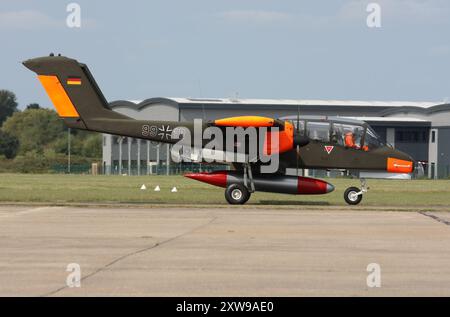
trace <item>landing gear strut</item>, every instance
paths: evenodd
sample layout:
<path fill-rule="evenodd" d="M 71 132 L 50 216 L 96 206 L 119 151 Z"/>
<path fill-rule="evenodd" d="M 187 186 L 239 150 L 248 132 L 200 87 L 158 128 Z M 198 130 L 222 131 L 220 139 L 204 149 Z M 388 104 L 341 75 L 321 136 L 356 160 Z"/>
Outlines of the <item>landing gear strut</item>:
<path fill-rule="evenodd" d="M 228 185 L 225 191 L 225 198 L 229 204 L 244 204 L 251 198 L 251 193 L 255 192 L 255 188 L 252 171 L 250 163 L 246 162 L 244 166 L 244 185 L 236 183 Z"/>
<path fill-rule="evenodd" d="M 361 185 L 361 189 L 360 189 L 356 187 L 351 187 L 347 188 L 344 194 L 344 198 L 346 202 L 350 205 L 356 205 L 360 203 L 362 199 L 364 194 L 368 191 L 369 187 L 367 187 L 366 179 L 362 178 L 360 179 Z"/>

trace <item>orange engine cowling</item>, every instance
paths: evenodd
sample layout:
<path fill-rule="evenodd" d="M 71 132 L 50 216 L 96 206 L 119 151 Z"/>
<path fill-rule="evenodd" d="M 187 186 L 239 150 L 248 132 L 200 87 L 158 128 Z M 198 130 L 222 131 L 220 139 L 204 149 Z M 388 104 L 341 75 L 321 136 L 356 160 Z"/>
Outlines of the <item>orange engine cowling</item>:
<path fill-rule="evenodd" d="M 290 150 L 294 148 L 294 126 L 289 122 L 285 122 L 285 126 L 284 130 L 280 131 L 270 131 L 266 132 L 265 140 L 264 145 L 264 149 L 263 151 L 264 155 L 270 155 L 279 153 L 283 153 Z"/>
<path fill-rule="evenodd" d="M 232 117 L 221 119 L 215 120 L 214 123 L 216 126 L 235 127 L 271 127 L 275 124 L 275 120 L 271 118 L 259 116 L 240 116 L 236 117 Z"/>
<path fill-rule="evenodd" d="M 269 155 L 286 152 L 294 148 L 294 126 L 289 122 L 283 122 L 272 118 L 259 116 L 240 116 L 236 117 L 232 117 L 214 120 L 214 126 L 231 127 L 241 127 L 245 128 L 252 127 L 256 128 L 265 127 L 270 128 L 279 127 L 280 130 L 276 131 L 267 131 L 264 140 L 264 146 L 263 151 L 264 155 Z"/>

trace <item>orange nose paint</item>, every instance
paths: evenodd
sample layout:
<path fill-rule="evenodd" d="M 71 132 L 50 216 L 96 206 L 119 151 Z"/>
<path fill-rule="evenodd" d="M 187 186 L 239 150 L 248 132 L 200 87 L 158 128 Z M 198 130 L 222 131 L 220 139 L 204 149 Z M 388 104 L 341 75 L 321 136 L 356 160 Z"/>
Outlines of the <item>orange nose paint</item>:
<path fill-rule="evenodd" d="M 388 172 L 397 173 L 411 173 L 413 170 L 413 162 L 394 158 L 388 158 L 387 161 L 387 170 Z"/>

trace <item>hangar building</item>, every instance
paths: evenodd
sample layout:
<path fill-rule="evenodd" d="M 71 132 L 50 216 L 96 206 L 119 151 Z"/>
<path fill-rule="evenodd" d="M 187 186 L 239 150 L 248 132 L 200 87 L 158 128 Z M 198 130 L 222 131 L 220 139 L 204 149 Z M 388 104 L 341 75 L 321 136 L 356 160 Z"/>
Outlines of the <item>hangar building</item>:
<path fill-rule="evenodd" d="M 110 107 L 115 111 L 140 120 L 156 120 L 189 121 L 196 119 L 211 120 L 233 116 L 246 115 L 258 115 L 276 118 L 300 115 L 336 116 L 359 119 L 368 122 L 384 141 L 409 154 L 417 161 L 421 162 L 425 169 L 425 176 L 432 178 L 445 178 L 450 176 L 450 103 L 428 102 L 371 101 L 304 100 L 235 99 L 171 98 L 152 98 L 141 101 L 115 101 L 110 103 Z M 117 174 L 140 175 L 155 173 L 168 173 L 177 171 L 175 164 L 170 162 L 169 147 L 164 144 L 159 144 L 148 141 L 103 134 L 103 169 L 105 174 Z"/>

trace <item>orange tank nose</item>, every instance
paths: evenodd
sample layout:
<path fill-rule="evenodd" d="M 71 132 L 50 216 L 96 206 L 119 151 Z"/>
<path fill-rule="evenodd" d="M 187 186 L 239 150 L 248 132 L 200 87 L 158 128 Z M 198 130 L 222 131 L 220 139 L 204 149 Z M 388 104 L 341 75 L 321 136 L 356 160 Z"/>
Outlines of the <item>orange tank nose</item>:
<path fill-rule="evenodd" d="M 413 170 L 413 162 L 411 161 L 398 159 L 389 157 L 387 160 L 387 170 L 388 172 L 397 173 L 411 173 Z"/>

